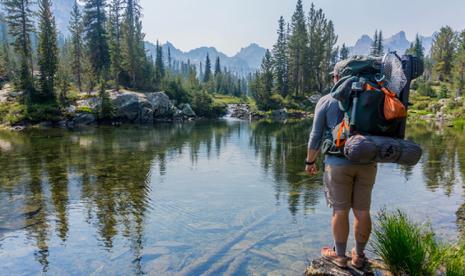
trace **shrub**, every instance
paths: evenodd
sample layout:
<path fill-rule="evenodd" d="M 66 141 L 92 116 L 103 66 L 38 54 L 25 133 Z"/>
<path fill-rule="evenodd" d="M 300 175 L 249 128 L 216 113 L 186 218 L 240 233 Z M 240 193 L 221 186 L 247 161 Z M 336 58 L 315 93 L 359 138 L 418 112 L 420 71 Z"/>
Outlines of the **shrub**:
<path fill-rule="evenodd" d="M 26 108 L 26 106 L 16 102 L 14 103 L 4 103 L 0 104 L 0 123 L 7 123 L 11 125 L 14 125 L 22 121 L 26 120 L 27 113 Z"/>
<path fill-rule="evenodd" d="M 193 109 L 197 115 L 197 116 L 211 118 L 215 118 L 223 116 L 226 114 L 226 105 L 219 103 L 215 103 L 213 98 L 208 92 L 204 91 L 198 91 L 200 92 L 193 93 L 192 106 Z"/>
<path fill-rule="evenodd" d="M 164 84 L 164 88 L 166 91 L 166 93 L 169 97 L 174 103 L 175 105 L 183 103 L 187 103 L 190 102 L 191 98 L 190 94 L 183 88 L 180 78 L 176 80 L 170 80 L 166 83 Z"/>
<path fill-rule="evenodd" d="M 111 101 L 107 91 L 105 89 L 105 85 L 101 83 L 101 87 L 99 91 L 100 106 L 98 112 L 98 119 L 101 120 L 109 120 L 113 119 L 114 115 L 114 107 Z"/>
<path fill-rule="evenodd" d="M 422 96 L 434 97 L 436 96 L 434 91 L 432 87 L 430 82 L 421 82 L 418 84 L 418 88 L 417 92 Z"/>
<path fill-rule="evenodd" d="M 444 83 L 442 84 L 441 84 L 439 92 L 439 98 L 443 99 L 448 97 L 449 93 L 449 91 L 446 85 Z"/>
<path fill-rule="evenodd" d="M 380 256 L 388 267 L 390 271 L 397 275 L 405 274 L 410 275 L 433 275 L 438 265 L 438 256 L 440 256 L 439 250 L 434 238 L 434 233 L 430 230 L 412 223 L 404 213 L 400 212 L 390 214 L 382 210 L 378 216 L 378 221 L 374 231 L 375 240 L 371 243 L 375 253 Z"/>
<path fill-rule="evenodd" d="M 61 115 L 60 108 L 57 102 L 55 101 L 52 101 L 48 102 L 31 104 L 27 109 L 27 114 L 26 116 L 29 121 L 34 122 L 38 122 L 47 121 L 56 122 L 60 120 L 61 120 Z"/>

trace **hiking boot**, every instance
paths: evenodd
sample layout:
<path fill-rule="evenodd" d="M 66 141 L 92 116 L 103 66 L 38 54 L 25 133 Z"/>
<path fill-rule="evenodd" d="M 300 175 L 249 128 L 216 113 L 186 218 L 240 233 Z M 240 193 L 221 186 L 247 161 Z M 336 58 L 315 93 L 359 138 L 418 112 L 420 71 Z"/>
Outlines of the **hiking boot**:
<path fill-rule="evenodd" d="M 327 260 L 331 262 L 337 266 L 341 268 L 347 268 L 348 266 L 348 258 L 345 256 L 338 256 L 336 252 L 332 249 L 328 247 L 325 247 L 321 249 L 321 255 Z"/>
<path fill-rule="evenodd" d="M 358 255 L 356 252 L 355 247 L 351 252 L 351 258 L 352 256 L 351 262 L 352 266 L 353 266 L 358 269 L 362 269 L 364 267 L 368 260 L 365 255 L 364 252 L 362 255 Z"/>

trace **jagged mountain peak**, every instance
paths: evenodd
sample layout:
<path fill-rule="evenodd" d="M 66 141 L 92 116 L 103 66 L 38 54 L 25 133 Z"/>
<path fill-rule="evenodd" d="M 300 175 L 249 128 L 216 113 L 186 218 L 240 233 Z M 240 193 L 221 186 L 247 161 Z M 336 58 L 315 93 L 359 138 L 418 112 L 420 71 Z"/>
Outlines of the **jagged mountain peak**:
<path fill-rule="evenodd" d="M 262 47 L 255 43 L 253 43 L 246 47 L 241 49 L 237 54 L 231 57 L 223 53 L 214 47 L 208 46 L 202 46 L 185 52 L 177 48 L 170 42 L 167 42 L 162 45 L 164 57 L 167 58 L 168 47 L 170 50 L 172 60 L 185 62 L 189 61 L 193 64 L 199 67 L 201 63 L 205 63 L 206 55 L 208 54 L 212 62 L 212 64 L 217 57 L 220 57 L 221 65 L 236 73 L 244 75 L 255 72 L 259 67 L 260 65 L 266 50 Z M 152 57 L 156 55 L 154 43 L 146 42 L 146 48 Z"/>
<path fill-rule="evenodd" d="M 389 37 L 385 38 L 383 41 L 385 51 L 395 51 L 399 54 L 403 55 L 410 46 L 412 42 L 408 40 L 406 32 L 402 30 Z M 366 55 L 370 53 L 373 41 L 371 37 L 365 34 L 364 33 L 357 41 L 354 46 L 350 48 L 351 55 Z M 429 53 L 432 45 L 433 36 L 423 36 L 419 35 L 425 49 L 425 53 Z"/>

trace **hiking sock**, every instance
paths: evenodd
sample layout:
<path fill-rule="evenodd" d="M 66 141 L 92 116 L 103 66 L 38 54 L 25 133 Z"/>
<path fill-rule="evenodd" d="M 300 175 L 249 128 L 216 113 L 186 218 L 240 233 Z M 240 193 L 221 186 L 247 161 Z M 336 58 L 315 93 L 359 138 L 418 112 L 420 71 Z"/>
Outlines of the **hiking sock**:
<path fill-rule="evenodd" d="M 364 242 L 356 242 L 356 252 L 358 256 L 362 256 L 364 253 L 364 251 L 366 247 L 367 243 L 366 242 L 362 243 Z"/>
<path fill-rule="evenodd" d="M 337 255 L 343 257 L 341 256 L 346 256 L 347 244 L 347 242 L 343 243 L 335 242 L 335 246 L 336 252 Z"/>

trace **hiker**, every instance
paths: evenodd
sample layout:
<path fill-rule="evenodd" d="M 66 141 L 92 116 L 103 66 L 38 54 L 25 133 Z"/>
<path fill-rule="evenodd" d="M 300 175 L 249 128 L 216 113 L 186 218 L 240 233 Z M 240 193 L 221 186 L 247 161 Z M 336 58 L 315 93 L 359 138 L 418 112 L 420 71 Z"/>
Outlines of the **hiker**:
<path fill-rule="evenodd" d="M 370 211 L 372 191 L 376 179 L 377 169 L 377 164 L 373 162 L 365 163 L 352 162 L 343 156 L 326 154 L 324 162 L 325 166 L 324 173 L 325 194 L 328 205 L 333 209 L 332 224 L 332 230 L 334 241 L 334 248 L 324 247 L 321 251 L 321 255 L 343 269 L 349 264 L 346 254 L 349 231 L 349 214 L 351 209 L 355 215 L 354 228 L 356 246 L 351 252 L 352 257 L 351 264 L 357 268 L 362 268 L 367 260 L 364 252 L 372 230 Z M 338 101 L 329 94 L 320 99 L 316 106 L 313 126 L 309 141 L 306 163 L 306 171 L 311 175 L 316 175 L 319 171 L 316 162 L 326 134 L 336 129 L 344 119 L 344 114 L 340 109 Z M 332 73 L 334 84 L 340 80 L 341 61 L 335 67 Z"/>

